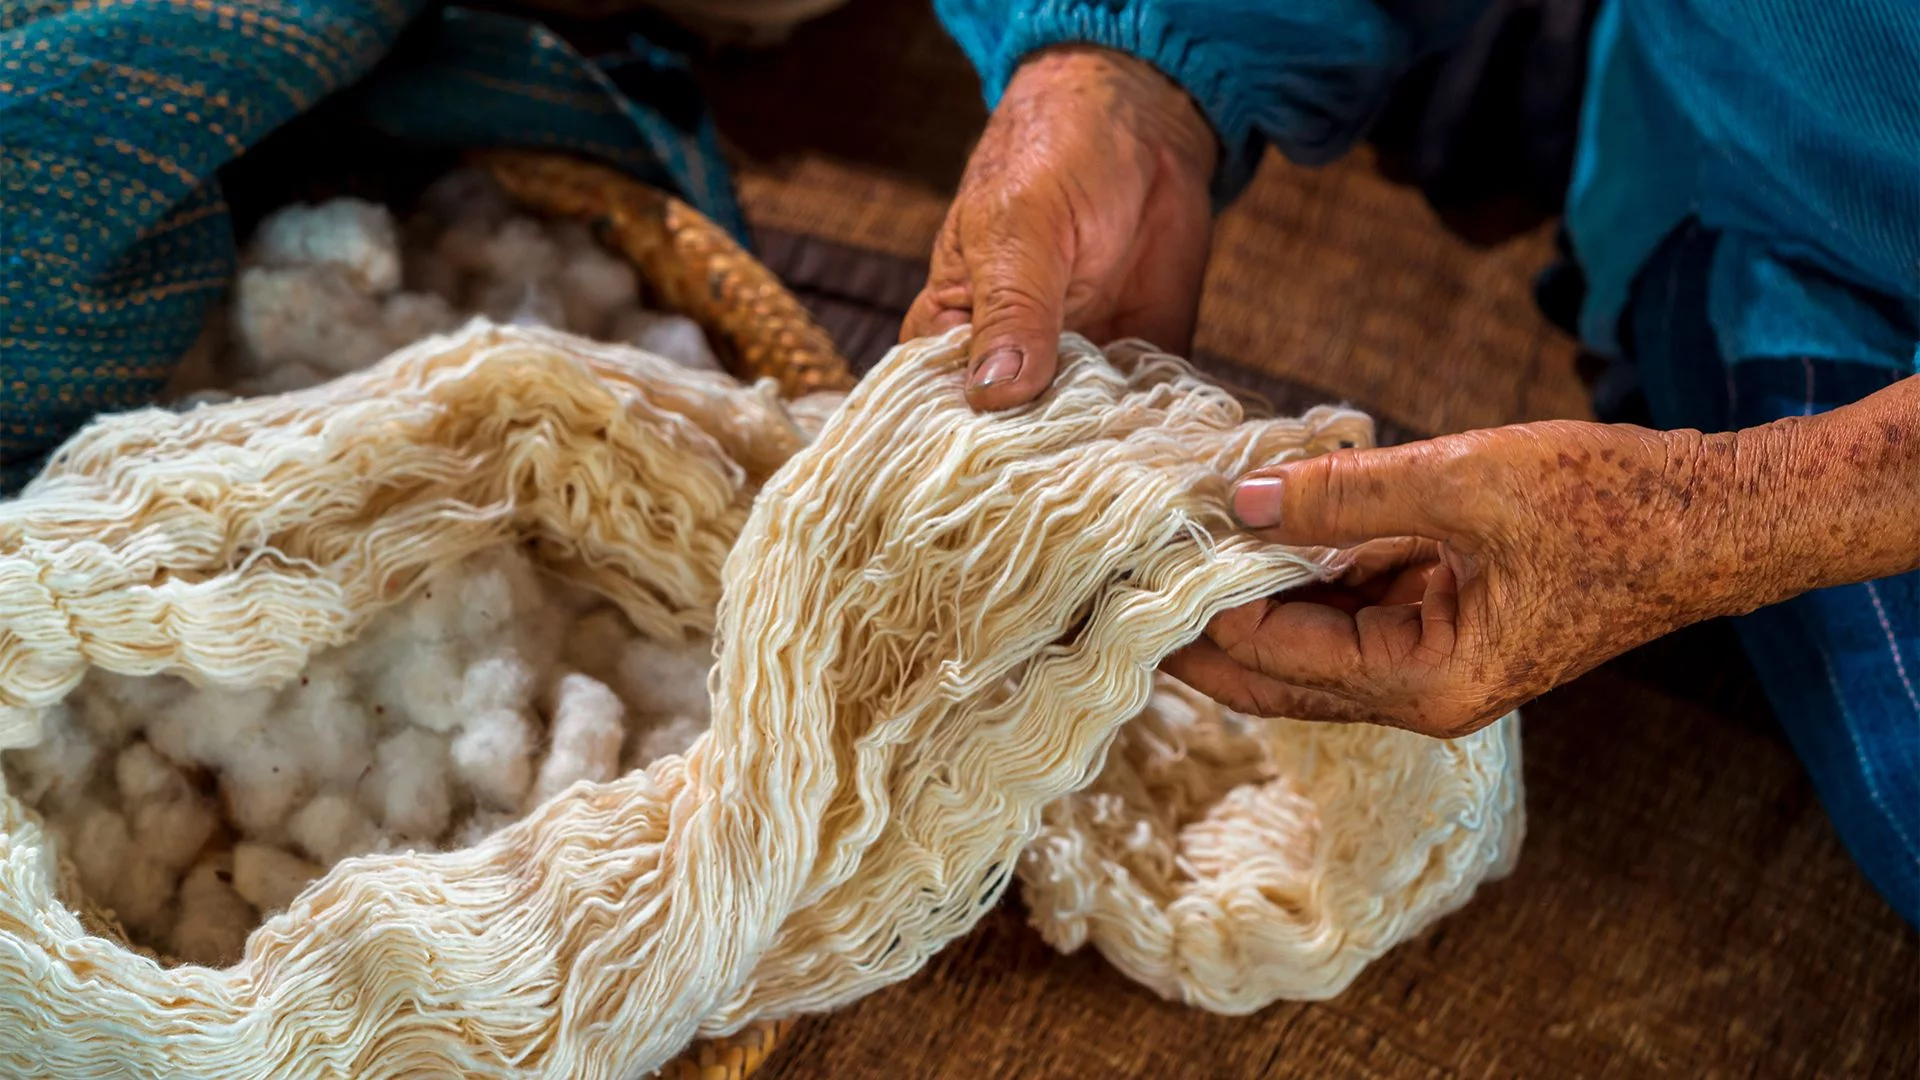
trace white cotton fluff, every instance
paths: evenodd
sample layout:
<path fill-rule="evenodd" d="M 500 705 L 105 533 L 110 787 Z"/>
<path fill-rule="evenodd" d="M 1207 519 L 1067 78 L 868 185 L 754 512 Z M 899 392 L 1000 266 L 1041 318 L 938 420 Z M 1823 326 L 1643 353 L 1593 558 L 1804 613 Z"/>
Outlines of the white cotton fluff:
<path fill-rule="evenodd" d="M 284 691 L 279 705 L 284 711 L 282 722 L 305 749 L 304 763 L 320 783 L 354 785 L 371 769 L 379 725 L 370 708 L 358 698 L 351 677 L 334 663 L 315 663 L 303 677 Z"/>
<path fill-rule="evenodd" d="M 192 792 L 184 775 L 148 743 L 138 740 L 122 748 L 115 761 L 114 770 L 115 782 L 123 802 L 130 805 L 144 802 L 183 799 Z"/>
<path fill-rule="evenodd" d="M 272 268 L 254 267 L 241 271 L 235 287 L 234 330 L 253 373 L 259 374 L 288 365 L 302 365 L 333 376 L 364 368 L 388 354 L 393 347 L 382 331 L 381 302 L 357 289 L 343 271 L 330 267 Z"/>
<path fill-rule="evenodd" d="M 243 841 L 235 846 L 233 853 L 233 889 L 248 903 L 263 913 L 286 909 L 304 888 L 321 874 L 323 868 L 277 846 Z"/>
<path fill-rule="evenodd" d="M 394 219 L 386 207 L 354 198 L 342 196 L 318 205 L 289 205 L 272 213 L 258 223 L 247 252 L 256 263 L 273 268 L 328 267 L 338 270 L 360 292 L 379 296 L 399 288 L 402 264 Z"/>
<path fill-rule="evenodd" d="M 464 716 L 470 718 L 484 712 L 497 710 L 516 711 L 523 710 L 531 704 L 534 694 L 536 674 L 517 654 L 501 653 L 478 660 L 467 667 L 460 684 L 458 706 Z"/>
<path fill-rule="evenodd" d="M 241 744 L 250 742 L 264 730 L 275 696 L 270 690 L 256 689 L 237 691 L 214 687 L 184 696 L 165 707 L 148 725 L 147 738 L 154 748 L 171 761 L 180 765 L 218 765 Z"/>
<path fill-rule="evenodd" d="M 284 725 L 264 728 L 231 743 L 222 756 L 221 790 L 229 818 L 244 834 L 277 837 L 289 813 L 307 797 L 311 787 L 306 765 L 306 749 L 296 733 Z"/>
<path fill-rule="evenodd" d="M 502 284 L 531 284 L 552 278 L 561 267 L 560 247 L 540 222 L 530 217 L 516 215 L 501 223 L 493 232 L 480 251 L 481 268 Z"/>
<path fill-rule="evenodd" d="M 150 940 L 158 939 L 165 931 L 180 872 L 155 856 L 130 844 L 107 897 L 107 905 L 128 929 Z"/>
<path fill-rule="evenodd" d="M 435 732 L 446 733 L 457 727 L 463 718 L 460 702 L 463 677 L 458 656 L 452 646 L 423 644 L 391 656 L 390 664 L 380 676 L 375 689 L 378 702 L 387 711 L 389 720 L 398 718 Z"/>
<path fill-rule="evenodd" d="M 418 728 L 406 728 L 383 740 L 376 749 L 374 769 L 362 785 L 362 803 L 387 831 L 396 832 L 413 843 L 431 843 L 447 830 L 453 809 L 448 740 L 443 736 Z"/>
<path fill-rule="evenodd" d="M 117 890 L 121 872 L 127 861 L 132 837 L 125 818 L 111 809 L 95 804 L 80 812 L 73 827 L 64 833 L 65 853 L 74 864 L 86 893 L 98 902 L 110 905 Z"/>
<path fill-rule="evenodd" d="M 487 811 L 477 811 L 455 826 L 450 838 L 450 846 L 456 848 L 472 847 L 517 819 L 518 814 Z"/>
<path fill-rule="evenodd" d="M 299 849 L 322 865 L 330 865 L 342 859 L 376 850 L 382 845 L 378 827 L 353 799 L 339 793 L 326 793 L 317 796 L 290 817 L 287 827 L 288 836 Z"/>
<path fill-rule="evenodd" d="M 99 759 L 99 747 L 87 729 L 75 721 L 70 710 L 63 704 L 46 710 L 41 722 L 46 737 L 33 747 L 8 753 L 7 760 L 12 779 L 8 785 L 13 794 L 29 804 L 41 804 L 56 809 L 77 803 L 84 795 L 95 774 Z"/>
<path fill-rule="evenodd" d="M 94 669 L 69 701 L 76 715 L 102 745 L 118 745 L 153 719 L 165 708 L 192 690 L 190 685 L 180 679 L 169 677 L 127 677 Z"/>
<path fill-rule="evenodd" d="M 578 781 L 606 782 L 618 774 L 620 749 L 624 736 L 624 705 L 609 687 L 588 676 L 575 673 L 562 677 L 554 688 L 549 753 L 541 766 L 528 805 L 535 807 Z"/>
<path fill-rule="evenodd" d="M 533 778 L 533 758 L 539 740 L 533 724 L 522 712 L 505 708 L 492 708 L 474 714 L 453 741 L 451 751 L 456 775 L 482 804 L 497 810 L 517 810 L 525 799 Z"/>
<path fill-rule="evenodd" d="M 194 795 L 180 798 L 144 803 L 133 808 L 128 814 L 133 844 L 167 870 L 177 872 L 192 864 L 219 828 L 219 818 L 212 806 L 200 796 Z"/>
<path fill-rule="evenodd" d="M 618 684 L 623 698 L 630 703 L 636 712 L 651 717 L 694 717 L 704 723 L 710 712 L 707 678 L 713 663 L 712 640 L 702 637 L 679 643 L 663 643 L 637 636 L 628 643 L 618 664 Z"/>
<path fill-rule="evenodd" d="M 604 334 L 616 313 L 633 307 L 638 301 L 638 278 L 631 264 L 589 243 L 567 252 L 554 289 L 564 305 L 567 327 L 574 332 L 592 336 Z"/>
<path fill-rule="evenodd" d="M 396 293 L 383 301 L 381 313 L 382 328 L 386 340 L 395 347 L 414 342 L 436 334 L 452 331 L 463 321 L 446 300 L 437 295 L 418 293 Z"/>
<path fill-rule="evenodd" d="M 683 756 L 709 727 L 706 719 L 687 716 L 658 718 L 648 726 L 637 731 L 628 760 L 623 764 L 626 769 L 643 768 L 664 756 Z"/>
<path fill-rule="evenodd" d="M 690 369 L 718 371 L 722 368 L 704 332 L 697 322 L 683 316 L 630 309 L 616 317 L 608 334 L 610 340 L 631 344 L 647 352 L 664 357 Z"/>
<path fill-rule="evenodd" d="M 240 959 L 247 938 L 257 921 L 258 914 L 233 887 L 232 859 L 230 855 L 222 859 L 209 859 L 194 866 L 181 882 L 178 917 L 168 937 L 168 951 L 185 962 L 211 967 L 224 967 Z"/>

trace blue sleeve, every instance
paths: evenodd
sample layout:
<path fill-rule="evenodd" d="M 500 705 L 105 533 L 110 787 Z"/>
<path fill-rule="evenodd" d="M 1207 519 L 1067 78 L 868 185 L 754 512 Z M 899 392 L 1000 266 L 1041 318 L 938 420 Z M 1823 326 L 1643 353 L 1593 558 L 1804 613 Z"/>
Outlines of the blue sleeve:
<path fill-rule="evenodd" d="M 1269 142 L 1295 162 L 1314 166 L 1335 160 L 1353 145 L 1384 105 L 1396 79 L 1420 56 L 1459 37 L 1484 8 L 1489 0 L 933 0 L 940 19 L 980 73 L 989 106 L 996 104 L 1015 68 L 1028 55 L 1047 46 L 1077 43 L 1108 47 L 1150 63 L 1182 87 L 1195 101 L 1220 136 L 1223 152 L 1215 193 L 1222 201 L 1239 193 Z"/>

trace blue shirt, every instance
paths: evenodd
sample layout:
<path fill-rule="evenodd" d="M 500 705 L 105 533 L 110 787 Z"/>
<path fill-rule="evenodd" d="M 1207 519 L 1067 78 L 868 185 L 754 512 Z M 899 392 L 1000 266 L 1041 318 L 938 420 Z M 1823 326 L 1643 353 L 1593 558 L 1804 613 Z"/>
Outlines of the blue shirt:
<path fill-rule="evenodd" d="M 1920 0 L 1608 0 L 1597 22 L 1566 225 L 1589 283 L 1581 334 L 1597 352 L 1618 354 L 1615 329 L 1636 274 L 1666 234 L 1691 215 L 1722 235 L 1708 287 L 1709 313 L 1726 359 L 1799 356 L 1869 362 L 1909 373 L 1920 369 Z M 1299 164 L 1327 163 L 1351 148 L 1383 106 L 1396 80 L 1420 57 L 1455 40 L 1484 9 L 1482 0 L 934 0 L 942 20 L 977 68 L 993 105 L 1020 59 L 1045 46 L 1079 42 L 1109 47 L 1149 62 L 1185 88 L 1211 122 L 1224 147 L 1219 192 L 1229 197 L 1245 184 L 1268 144 Z"/>

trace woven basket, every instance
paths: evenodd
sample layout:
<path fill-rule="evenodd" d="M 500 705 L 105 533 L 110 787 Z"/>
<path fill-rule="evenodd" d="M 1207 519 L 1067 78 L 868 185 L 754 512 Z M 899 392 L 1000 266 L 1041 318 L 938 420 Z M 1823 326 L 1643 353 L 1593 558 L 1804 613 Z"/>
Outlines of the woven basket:
<path fill-rule="evenodd" d="M 499 152 L 482 155 L 478 161 L 525 208 L 545 215 L 580 220 L 593 228 L 601 241 L 633 261 L 655 306 L 687 316 L 701 325 L 725 366 L 741 379 L 774 378 L 789 399 L 817 391 L 850 389 L 854 380 L 849 366 L 799 302 L 767 270 L 712 222 L 684 203 L 602 166 L 551 154 Z M 787 1020 L 755 1024 L 729 1037 L 696 1043 L 657 1074 L 667 1080 L 742 1080 L 762 1066 L 790 1027 Z M 89 931 L 156 960 L 169 959 L 133 942 L 120 924 L 69 881 L 66 895 L 77 897 L 76 913 Z"/>

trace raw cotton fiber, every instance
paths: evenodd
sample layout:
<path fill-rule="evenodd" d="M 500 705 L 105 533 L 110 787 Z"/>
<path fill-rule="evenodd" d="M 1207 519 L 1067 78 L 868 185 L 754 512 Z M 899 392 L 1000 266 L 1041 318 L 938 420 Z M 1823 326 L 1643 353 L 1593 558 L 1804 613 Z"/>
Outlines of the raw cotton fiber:
<path fill-rule="evenodd" d="M 1313 579 L 1324 553 L 1276 549 L 1235 531 L 1225 508 L 1229 482 L 1247 467 L 1370 440 L 1366 419 L 1339 409 L 1269 420 L 1166 355 L 1064 338 L 1059 384 L 1031 408 L 977 416 L 961 400 L 965 329 L 896 349 L 813 435 L 772 394 L 638 353 L 545 331 L 475 326 L 308 391 L 169 414 L 151 410 L 101 422 L 81 434 L 0 521 L 0 747 L 51 747 L 48 792 L 87 769 L 49 716 L 94 667 L 124 676 L 170 673 L 237 693 L 276 693 L 449 567 L 488 549 L 518 544 L 543 572 L 603 597 L 651 642 L 714 636 L 709 729 L 686 749 L 605 781 L 620 711 L 619 672 L 553 687 L 545 705 L 557 747 L 530 780 L 538 793 L 556 757 L 576 780 L 510 823 L 450 852 L 377 852 L 339 862 L 285 899 L 307 867 L 236 846 L 231 869 L 190 870 L 182 888 L 232 884 L 244 904 L 288 905 L 251 936 L 233 967 L 161 966 L 94 932 L 60 901 L 85 890 L 11 783 L 0 805 L 0 1072 L 88 1076 L 642 1077 L 697 1036 L 733 1032 L 753 1020 L 830 1009 L 910 974 L 977 919 L 1019 871 L 1043 933 L 1063 948 L 1090 942 L 1158 992 L 1228 1012 L 1338 992 L 1369 959 L 1456 907 L 1511 864 L 1522 829 L 1515 720 L 1447 744 L 1377 727 L 1331 729 L 1229 716 L 1154 673 L 1158 663 L 1225 607 Z M 518 677 L 467 667 L 458 689 L 497 706 L 525 693 Z M 607 643 L 583 631 L 578 647 L 609 664 Z M 414 692 L 452 694 L 445 673 Z M 517 772 L 471 785 L 517 787 Z"/>

